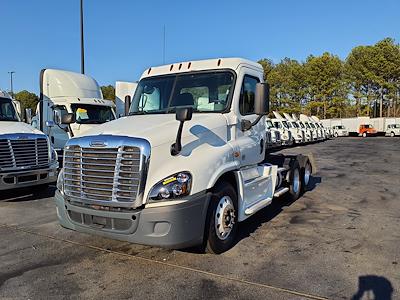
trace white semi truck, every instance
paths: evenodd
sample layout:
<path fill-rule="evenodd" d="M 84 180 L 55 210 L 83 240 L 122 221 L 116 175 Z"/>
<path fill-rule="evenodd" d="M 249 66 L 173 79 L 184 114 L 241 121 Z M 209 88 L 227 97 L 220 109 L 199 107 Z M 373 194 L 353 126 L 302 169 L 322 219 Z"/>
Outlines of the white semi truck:
<path fill-rule="evenodd" d="M 102 92 L 97 82 L 89 76 L 73 72 L 53 69 L 43 69 L 40 74 L 40 100 L 37 106 L 36 113 L 31 122 L 34 127 L 44 132 L 49 138 L 56 151 L 61 154 L 66 142 L 73 136 L 80 136 L 88 130 L 96 127 L 104 123 L 115 119 L 115 105 L 112 101 L 103 99 Z M 69 114 L 74 122 L 68 125 L 59 124 L 60 119 Z"/>
<path fill-rule="evenodd" d="M 40 186 L 48 184 L 56 181 L 58 168 L 57 155 L 52 148 L 46 135 L 30 126 L 29 124 L 23 123 L 18 115 L 15 103 L 8 93 L 0 91 L 0 190 L 5 190 L 23 187 Z"/>
<path fill-rule="evenodd" d="M 147 69 L 142 75 L 130 106 L 128 116 L 104 124 L 68 141 L 64 151 L 64 165 L 58 179 L 55 199 L 59 221 L 66 228 L 135 243 L 180 248 L 203 244 L 211 252 L 219 254 L 234 245 L 238 224 L 270 204 L 273 198 L 285 195 L 292 201 L 298 198 L 309 183 L 312 167 L 311 159 L 307 156 L 299 155 L 288 156 L 278 155 L 265 157 L 265 116 L 268 112 L 269 102 L 269 90 L 263 79 L 263 70 L 261 65 L 248 60 L 236 58 L 226 58 L 176 63 Z"/>

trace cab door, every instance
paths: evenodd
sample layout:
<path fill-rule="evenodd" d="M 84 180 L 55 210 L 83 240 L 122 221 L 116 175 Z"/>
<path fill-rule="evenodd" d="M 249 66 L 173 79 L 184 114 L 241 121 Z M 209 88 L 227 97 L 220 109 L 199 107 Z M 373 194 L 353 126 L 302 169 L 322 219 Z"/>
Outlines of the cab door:
<path fill-rule="evenodd" d="M 263 118 L 249 130 L 243 130 L 241 127 L 242 121 L 246 120 L 253 122 L 256 120 L 257 116 L 254 112 L 254 104 L 255 100 L 256 84 L 260 82 L 260 79 L 257 73 L 252 74 L 250 69 L 242 76 L 242 84 L 240 92 L 239 104 L 237 116 L 238 116 L 238 126 L 236 139 L 240 152 L 240 166 L 250 166 L 261 162 L 264 158 L 266 135 L 265 122 Z"/>
<path fill-rule="evenodd" d="M 54 124 L 54 126 L 50 127 L 48 130 L 48 134 L 51 142 L 54 148 L 57 150 L 63 149 L 65 145 L 69 138 L 69 136 L 67 132 L 66 131 L 67 125 L 62 125 Z M 54 105 L 51 111 L 53 116 L 55 111 L 61 117 L 69 112 L 67 110 L 64 105 Z"/>

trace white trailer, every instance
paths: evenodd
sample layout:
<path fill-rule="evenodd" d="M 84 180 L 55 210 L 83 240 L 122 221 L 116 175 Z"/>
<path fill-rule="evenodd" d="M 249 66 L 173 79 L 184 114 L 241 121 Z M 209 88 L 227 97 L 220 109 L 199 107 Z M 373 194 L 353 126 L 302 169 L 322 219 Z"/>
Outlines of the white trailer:
<path fill-rule="evenodd" d="M 369 125 L 372 127 L 381 135 L 395 136 L 398 135 L 397 131 L 395 129 L 400 126 L 400 118 L 381 118 L 359 117 L 354 117 L 352 118 L 330 119 L 321 120 L 324 126 L 336 127 L 338 126 L 343 127 L 347 130 L 349 135 L 359 135 L 359 130 L 361 125 Z"/>
<path fill-rule="evenodd" d="M 81 136 L 69 140 L 64 151 L 65 157 L 63 170 L 59 176 L 55 198 L 58 218 L 62 226 L 79 231 L 131 242 L 173 248 L 181 248 L 204 244 L 210 252 L 221 253 L 234 245 L 239 223 L 245 220 L 271 203 L 273 198 L 285 195 L 291 201 L 296 200 L 309 185 L 313 159 L 302 155 L 266 155 L 265 148 L 266 135 L 265 118 L 269 111 L 269 90 L 263 79 L 263 69 L 260 64 L 240 58 L 224 58 L 185 62 L 149 68 L 143 72 L 130 107 L 129 115 L 102 125 Z"/>
<path fill-rule="evenodd" d="M 115 105 L 112 101 L 103 99 L 102 92 L 97 82 L 89 76 L 77 73 L 62 70 L 48 69 L 43 69 L 40 75 L 40 100 L 37 106 L 36 113 L 31 122 L 34 127 L 42 131 L 48 136 L 54 148 L 60 153 L 64 146 L 71 136 L 78 136 L 104 123 L 115 119 Z M 74 122 L 68 125 L 59 124 L 58 120 L 69 115 L 73 118 Z"/>
<path fill-rule="evenodd" d="M 51 146 L 47 137 L 44 133 L 35 129 L 30 125 L 22 122 L 17 112 L 17 107 L 9 94 L 0 90 L 0 191 L 10 189 L 25 187 L 42 186 L 56 181 L 58 168 L 57 155 Z"/>

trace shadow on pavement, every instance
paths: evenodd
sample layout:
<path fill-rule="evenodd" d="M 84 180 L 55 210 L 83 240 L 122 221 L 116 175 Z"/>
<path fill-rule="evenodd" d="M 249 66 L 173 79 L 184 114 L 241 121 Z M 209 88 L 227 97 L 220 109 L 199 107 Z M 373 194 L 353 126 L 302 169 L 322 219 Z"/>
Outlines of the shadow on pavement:
<path fill-rule="evenodd" d="M 53 197 L 56 189 L 54 185 L 46 186 L 39 186 L 23 188 L 9 190 L 1 191 L 0 194 L 0 202 L 20 202 L 36 200 L 40 199 L 45 198 Z"/>
<path fill-rule="evenodd" d="M 352 296 L 352 300 L 366 299 L 383 300 L 388 300 L 392 299 L 393 287 L 390 281 L 386 278 L 382 276 L 370 275 L 359 276 L 358 285 L 358 291 Z"/>

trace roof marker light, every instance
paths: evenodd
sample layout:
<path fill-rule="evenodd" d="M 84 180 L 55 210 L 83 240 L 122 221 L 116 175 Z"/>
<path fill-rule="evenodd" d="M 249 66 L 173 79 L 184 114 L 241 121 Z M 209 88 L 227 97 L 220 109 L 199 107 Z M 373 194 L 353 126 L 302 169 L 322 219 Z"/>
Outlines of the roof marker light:
<path fill-rule="evenodd" d="M 188 65 L 188 70 L 191 66 L 191 62 L 189 62 Z"/>
<path fill-rule="evenodd" d="M 221 59 L 219 59 L 217 65 L 218 66 L 220 66 L 221 62 Z"/>
<path fill-rule="evenodd" d="M 172 71 L 173 67 L 173 63 L 170 67 L 170 71 Z"/>
<path fill-rule="evenodd" d="M 181 70 L 182 64 L 183 63 L 179 64 L 179 70 Z"/>
<path fill-rule="evenodd" d="M 150 74 L 151 70 L 151 68 L 149 68 L 147 74 Z"/>

